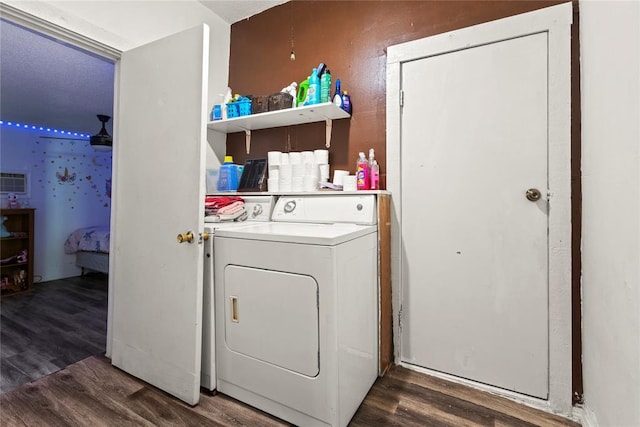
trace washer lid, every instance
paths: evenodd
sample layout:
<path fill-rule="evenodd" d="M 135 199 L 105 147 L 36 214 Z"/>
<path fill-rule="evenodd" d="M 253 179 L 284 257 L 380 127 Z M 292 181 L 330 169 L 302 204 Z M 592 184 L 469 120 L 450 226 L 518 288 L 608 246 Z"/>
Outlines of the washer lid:
<path fill-rule="evenodd" d="M 239 222 L 235 222 L 219 222 L 213 223 L 205 222 L 204 227 L 204 231 L 213 234 L 217 235 L 220 229 L 236 228 L 245 227 L 252 224 L 252 223 L 245 221 Z"/>
<path fill-rule="evenodd" d="M 286 242 L 330 246 L 343 243 L 376 231 L 376 227 L 352 224 L 345 224 L 341 223 L 333 224 L 312 224 L 296 223 L 271 222 L 267 223 L 254 224 L 243 227 L 216 230 L 216 237 L 223 237 L 280 242 Z"/>

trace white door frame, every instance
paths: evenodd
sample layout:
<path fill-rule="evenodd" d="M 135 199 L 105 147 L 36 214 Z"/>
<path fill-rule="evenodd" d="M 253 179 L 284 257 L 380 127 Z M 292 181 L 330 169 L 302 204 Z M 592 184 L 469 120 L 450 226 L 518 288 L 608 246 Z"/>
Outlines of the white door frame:
<path fill-rule="evenodd" d="M 570 174 L 571 146 L 571 40 L 572 6 L 571 2 L 389 47 L 387 53 L 387 188 L 392 192 L 391 255 L 394 320 L 394 334 L 395 361 L 400 364 L 401 335 L 399 327 L 400 311 L 402 300 L 402 278 L 401 203 L 402 199 L 401 164 L 401 79 L 403 63 L 443 53 L 491 43 L 516 37 L 544 32 L 548 34 L 548 88 L 548 119 L 549 243 L 549 401 L 534 398 L 427 370 L 431 375 L 442 376 L 562 414 L 571 416 L 572 408 L 571 274 L 571 178 Z"/>
<path fill-rule="evenodd" d="M 22 26 L 65 42 L 99 56 L 115 62 L 114 73 L 114 102 L 113 137 L 117 142 L 118 134 L 118 114 L 120 59 L 122 52 L 117 49 L 78 33 L 65 28 L 52 22 L 1 2 L 0 9 L 2 18 Z M 107 319 L 106 356 L 110 357 L 111 352 L 113 312 L 113 296 L 115 288 L 113 281 L 114 276 L 110 273 L 108 281 L 108 304 Z M 117 189 L 116 171 L 117 165 L 115 161 L 118 147 L 116 143 L 113 148 L 112 177 L 112 190 L 115 195 Z M 115 218 L 116 206 L 115 199 L 111 200 L 110 229 L 114 229 L 116 223 Z M 115 246 L 115 239 L 113 235 L 110 241 L 110 253 L 113 253 Z M 110 256 L 109 271 L 113 270 L 113 257 Z"/>

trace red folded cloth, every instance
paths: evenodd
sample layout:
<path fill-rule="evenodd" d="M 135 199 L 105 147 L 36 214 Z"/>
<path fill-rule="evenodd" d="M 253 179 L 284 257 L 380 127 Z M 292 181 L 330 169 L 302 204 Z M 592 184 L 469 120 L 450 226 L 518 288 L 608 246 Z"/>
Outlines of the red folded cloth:
<path fill-rule="evenodd" d="M 244 202 L 242 201 L 237 201 L 229 205 L 219 208 L 217 212 L 220 215 L 227 215 L 232 214 L 243 209 L 244 209 Z"/>
<path fill-rule="evenodd" d="M 214 214 L 220 209 L 238 202 L 244 202 L 243 198 L 236 196 L 206 196 L 205 199 L 205 210 L 207 214 Z"/>

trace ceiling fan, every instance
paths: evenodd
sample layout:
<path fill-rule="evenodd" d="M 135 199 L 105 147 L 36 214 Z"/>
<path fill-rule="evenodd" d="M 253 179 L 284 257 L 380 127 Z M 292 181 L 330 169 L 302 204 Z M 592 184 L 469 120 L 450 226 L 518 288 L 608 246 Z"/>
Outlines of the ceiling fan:
<path fill-rule="evenodd" d="M 111 117 L 107 115 L 98 114 L 97 117 L 101 122 L 102 126 L 99 132 L 89 138 L 89 144 L 93 147 L 95 151 L 112 151 L 112 137 L 108 133 L 105 127 L 106 123 L 110 120 Z M 39 138 L 48 139 L 75 140 L 87 141 L 86 138 L 57 137 L 53 136 L 42 136 Z"/>

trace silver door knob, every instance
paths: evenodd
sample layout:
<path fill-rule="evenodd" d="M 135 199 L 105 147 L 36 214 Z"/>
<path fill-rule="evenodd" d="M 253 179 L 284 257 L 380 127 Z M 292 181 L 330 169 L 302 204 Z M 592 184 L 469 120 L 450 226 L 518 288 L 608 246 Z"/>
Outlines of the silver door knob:
<path fill-rule="evenodd" d="M 541 193 L 538 189 L 532 188 L 527 190 L 525 194 L 527 199 L 530 201 L 534 202 L 540 199 L 541 197 Z"/>

